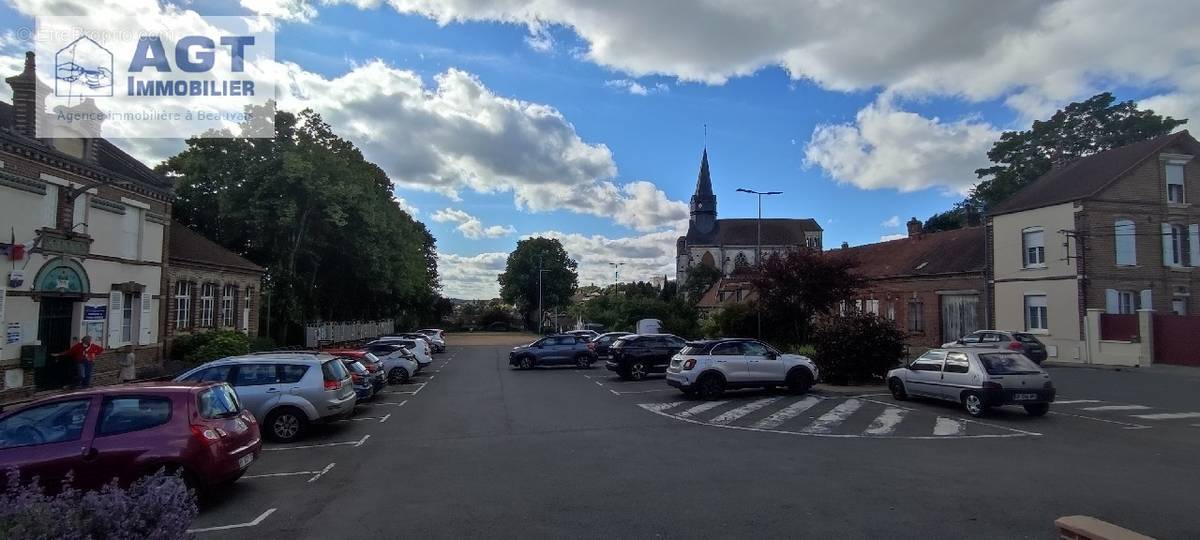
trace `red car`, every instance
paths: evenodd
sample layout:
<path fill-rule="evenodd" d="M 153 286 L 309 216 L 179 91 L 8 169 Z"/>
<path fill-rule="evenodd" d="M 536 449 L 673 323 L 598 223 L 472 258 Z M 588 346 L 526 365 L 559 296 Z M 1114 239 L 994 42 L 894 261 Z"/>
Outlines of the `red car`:
<path fill-rule="evenodd" d="M 382 389 L 387 383 L 387 377 L 384 371 L 384 364 L 379 358 L 365 350 L 361 349 L 328 349 L 323 351 L 338 356 L 352 359 L 361 363 L 368 371 L 371 384 L 376 392 Z"/>
<path fill-rule="evenodd" d="M 48 491 L 55 492 L 69 472 L 74 474 L 73 487 L 83 490 L 95 489 L 117 478 L 123 486 L 165 467 L 171 471 L 181 470 L 189 486 L 201 491 L 238 480 L 262 450 L 259 426 L 251 413 L 243 408 L 232 388 L 227 383 L 151 383 L 98 388 L 39 400 L 15 410 L 0 414 L 0 469 L 18 468 L 23 483 L 36 476 Z M 0 488 L 7 480 L 0 475 Z"/>

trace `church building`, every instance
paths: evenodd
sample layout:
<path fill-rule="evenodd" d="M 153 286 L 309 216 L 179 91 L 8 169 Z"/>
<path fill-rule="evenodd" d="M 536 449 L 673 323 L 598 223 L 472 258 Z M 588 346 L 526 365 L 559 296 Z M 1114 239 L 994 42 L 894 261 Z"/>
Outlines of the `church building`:
<path fill-rule="evenodd" d="M 702 157 L 695 193 L 690 200 L 690 219 L 687 234 L 677 239 L 676 278 L 680 284 L 686 281 L 689 269 L 697 265 L 704 265 L 721 270 L 723 275 L 728 276 L 740 267 L 748 267 L 757 264 L 755 259 L 758 243 L 758 220 L 754 218 L 717 219 L 717 200 L 713 190 L 706 148 Z M 763 218 L 761 225 L 761 253 L 764 258 L 778 252 L 804 247 L 822 250 L 822 229 L 813 218 Z"/>

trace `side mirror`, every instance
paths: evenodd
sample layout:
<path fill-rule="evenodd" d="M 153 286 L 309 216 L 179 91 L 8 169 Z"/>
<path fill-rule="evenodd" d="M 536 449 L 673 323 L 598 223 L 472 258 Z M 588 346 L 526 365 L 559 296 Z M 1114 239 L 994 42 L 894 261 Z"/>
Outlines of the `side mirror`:
<path fill-rule="evenodd" d="M 960 345 L 966 344 L 965 343 L 963 339 L 959 339 L 955 342 Z"/>

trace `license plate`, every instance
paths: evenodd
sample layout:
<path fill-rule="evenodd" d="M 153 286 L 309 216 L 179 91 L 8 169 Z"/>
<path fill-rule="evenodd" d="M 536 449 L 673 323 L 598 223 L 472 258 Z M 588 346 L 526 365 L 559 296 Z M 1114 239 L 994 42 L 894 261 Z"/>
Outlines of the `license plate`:
<path fill-rule="evenodd" d="M 238 467 L 243 468 L 247 467 L 254 459 L 253 453 L 249 453 L 238 460 Z"/>
<path fill-rule="evenodd" d="M 1014 397 L 1015 400 L 1035 400 L 1038 398 L 1037 394 L 1015 394 Z"/>

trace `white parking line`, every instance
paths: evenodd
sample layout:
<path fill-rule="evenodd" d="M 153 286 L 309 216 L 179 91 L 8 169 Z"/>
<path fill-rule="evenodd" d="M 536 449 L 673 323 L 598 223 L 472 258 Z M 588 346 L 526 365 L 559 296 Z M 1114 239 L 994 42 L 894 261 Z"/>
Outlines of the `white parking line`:
<path fill-rule="evenodd" d="M 936 421 L 933 433 L 936 436 L 960 436 L 965 434 L 966 430 L 966 424 L 960 420 L 939 416 Z"/>
<path fill-rule="evenodd" d="M 310 476 L 320 474 L 322 471 L 295 471 L 291 472 L 268 473 L 251 475 L 245 475 L 240 478 L 243 480 L 284 477 L 297 476 Z"/>
<path fill-rule="evenodd" d="M 593 382 L 597 385 L 601 387 L 605 386 L 600 382 L 598 381 L 591 381 Z"/>
<path fill-rule="evenodd" d="M 351 421 L 363 421 L 378 420 L 382 417 L 365 416 L 367 417 L 360 417 L 348 418 L 340 420 L 340 422 Z"/>
<path fill-rule="evenodd" d="M 663 388 L 659 389 L 655 389 L 635 391 L 619 391 L 612 389 L 608 390 L 615 395 L 634 394 L 654 393 L 659 392 L 675 392 L 676 390 L 669 388 Z"/>
<path fill-rule="evenodd" d="M 1057 400 L 1053 402 L 1057 405 L 1066 404 L 1074 404 L 1097 403 L 1102 403 L 1102 400 L 1084 399 L 1079 399 L 1075 400 Z"/>
<path fill-rule="evenodd" d="M 819 434 L 832 432 L 833 428 L 840 424 L 861 407 L 862 402 L 856 399 L 849 399 L 815 420 L 812 424 L 800 430 L 806 433 L 815 433 Z"/>
<path fill-rule="evenodd" d="M 725 403 L 721 401 L 710 401 L 692 407 L 676 415 L 681 418 L 689 418 L 696 415 L 717 407 Z"/>
<path fill-rule="evenodd" d="M 320 471 L 313 475 L 306 483 L 313 483 L 322 476 L 330 471 L 335 465 L 335 463 L 330 463 L 324 468 Z"/>
<path fill-rule="evenodd" d="M 407 403 L 408 400 L 403 400 L 405 401 L 397 402 L 379 401 L 366 403 L 366 405 L 387 405 L 398 406 L 396 407 L 402 406 Z"/>
<path fill-rule="evenodd" d="M 276 508 L 271 508 L 261 514 L 256 518 L 249 522 L 238 524 L 211 527 L 192 529 L 186 530 L 187 533 L 192 534 L 206 532 L 219 531 L 242 528 L 254 527 L 258 525 L 277 510 Z"/>
<path fill-rule="evenodd" d="M 753 427 L 760 429 L 774 429 L 788 420 L 797 416 L 821 401 L 818 397 L 809 396 L 788 406 L 756 423 Z"/>
<path fill-rule="evenodd" d="M 1050 411 L 1049 414 L 1063 416 L 1085 419 L 1100 422 L 1124 426 L 1124 429 L 1148 429 L 1150 426 L 1129 423 L 1112 420 L 1080 415 L 1059 412 L 1057 411 Z"/>
<path fill-rule="evenodd" d="M 309 449 L 342 446 L 350 446 L 357 447 L 362 446 L 370 436 L 369 434 L 357 441 L 345 441 L 341 442 L 306 445 L 286 447 L 270 447 L 262 449 L 265 451 L 279 451 L 292 450 Z"/>
<path fill-rule="evenodd" d="M 688 402 L 682 401 L 676 401 L 674 402 L 648 404 L 640 404 L 639 406 L 651 412 L 660 412 Z"/>
<path fill-rule="evenodd" d="M 1150 409 L 1150 407 L 1139 405 L 1110 405 L 1106 406 L 1087 407 L 1080 409 L 1086 411 L 1114 411 L 1137 410 L 1143 410 Z"/>
<path fill-rule="evenodd" d="M 387 421 L 390 418 L 391 414 L 390 412 L 383 417 L 379 419 L 379 423 L 383 423 Z"/>
<path fill-rule="evenodd" d="M 717 425 L 727 424 L 782 399 L 781 397 L 771 397 L 757 400 L 728 411 L 711 420 L 710 423 Z"/>
<path fill-rule="evenodd" d="M 1186 418 L 1200 418 L 1200 412 L 1185 412 L 1181 413 L 1166 413 L 1137 415 L 1130 415 L 1136 418 L 1151 420 L 1183 419 Z"/>
<path fill-rule="evenodd" d="M 867 435 L 889 435 L 893 433 L 898 425 L 904 418 L 908 410 L 895 407 L 888 407 L 878 416 L 874 419 L 870 425 L 863 433 Z"/>

